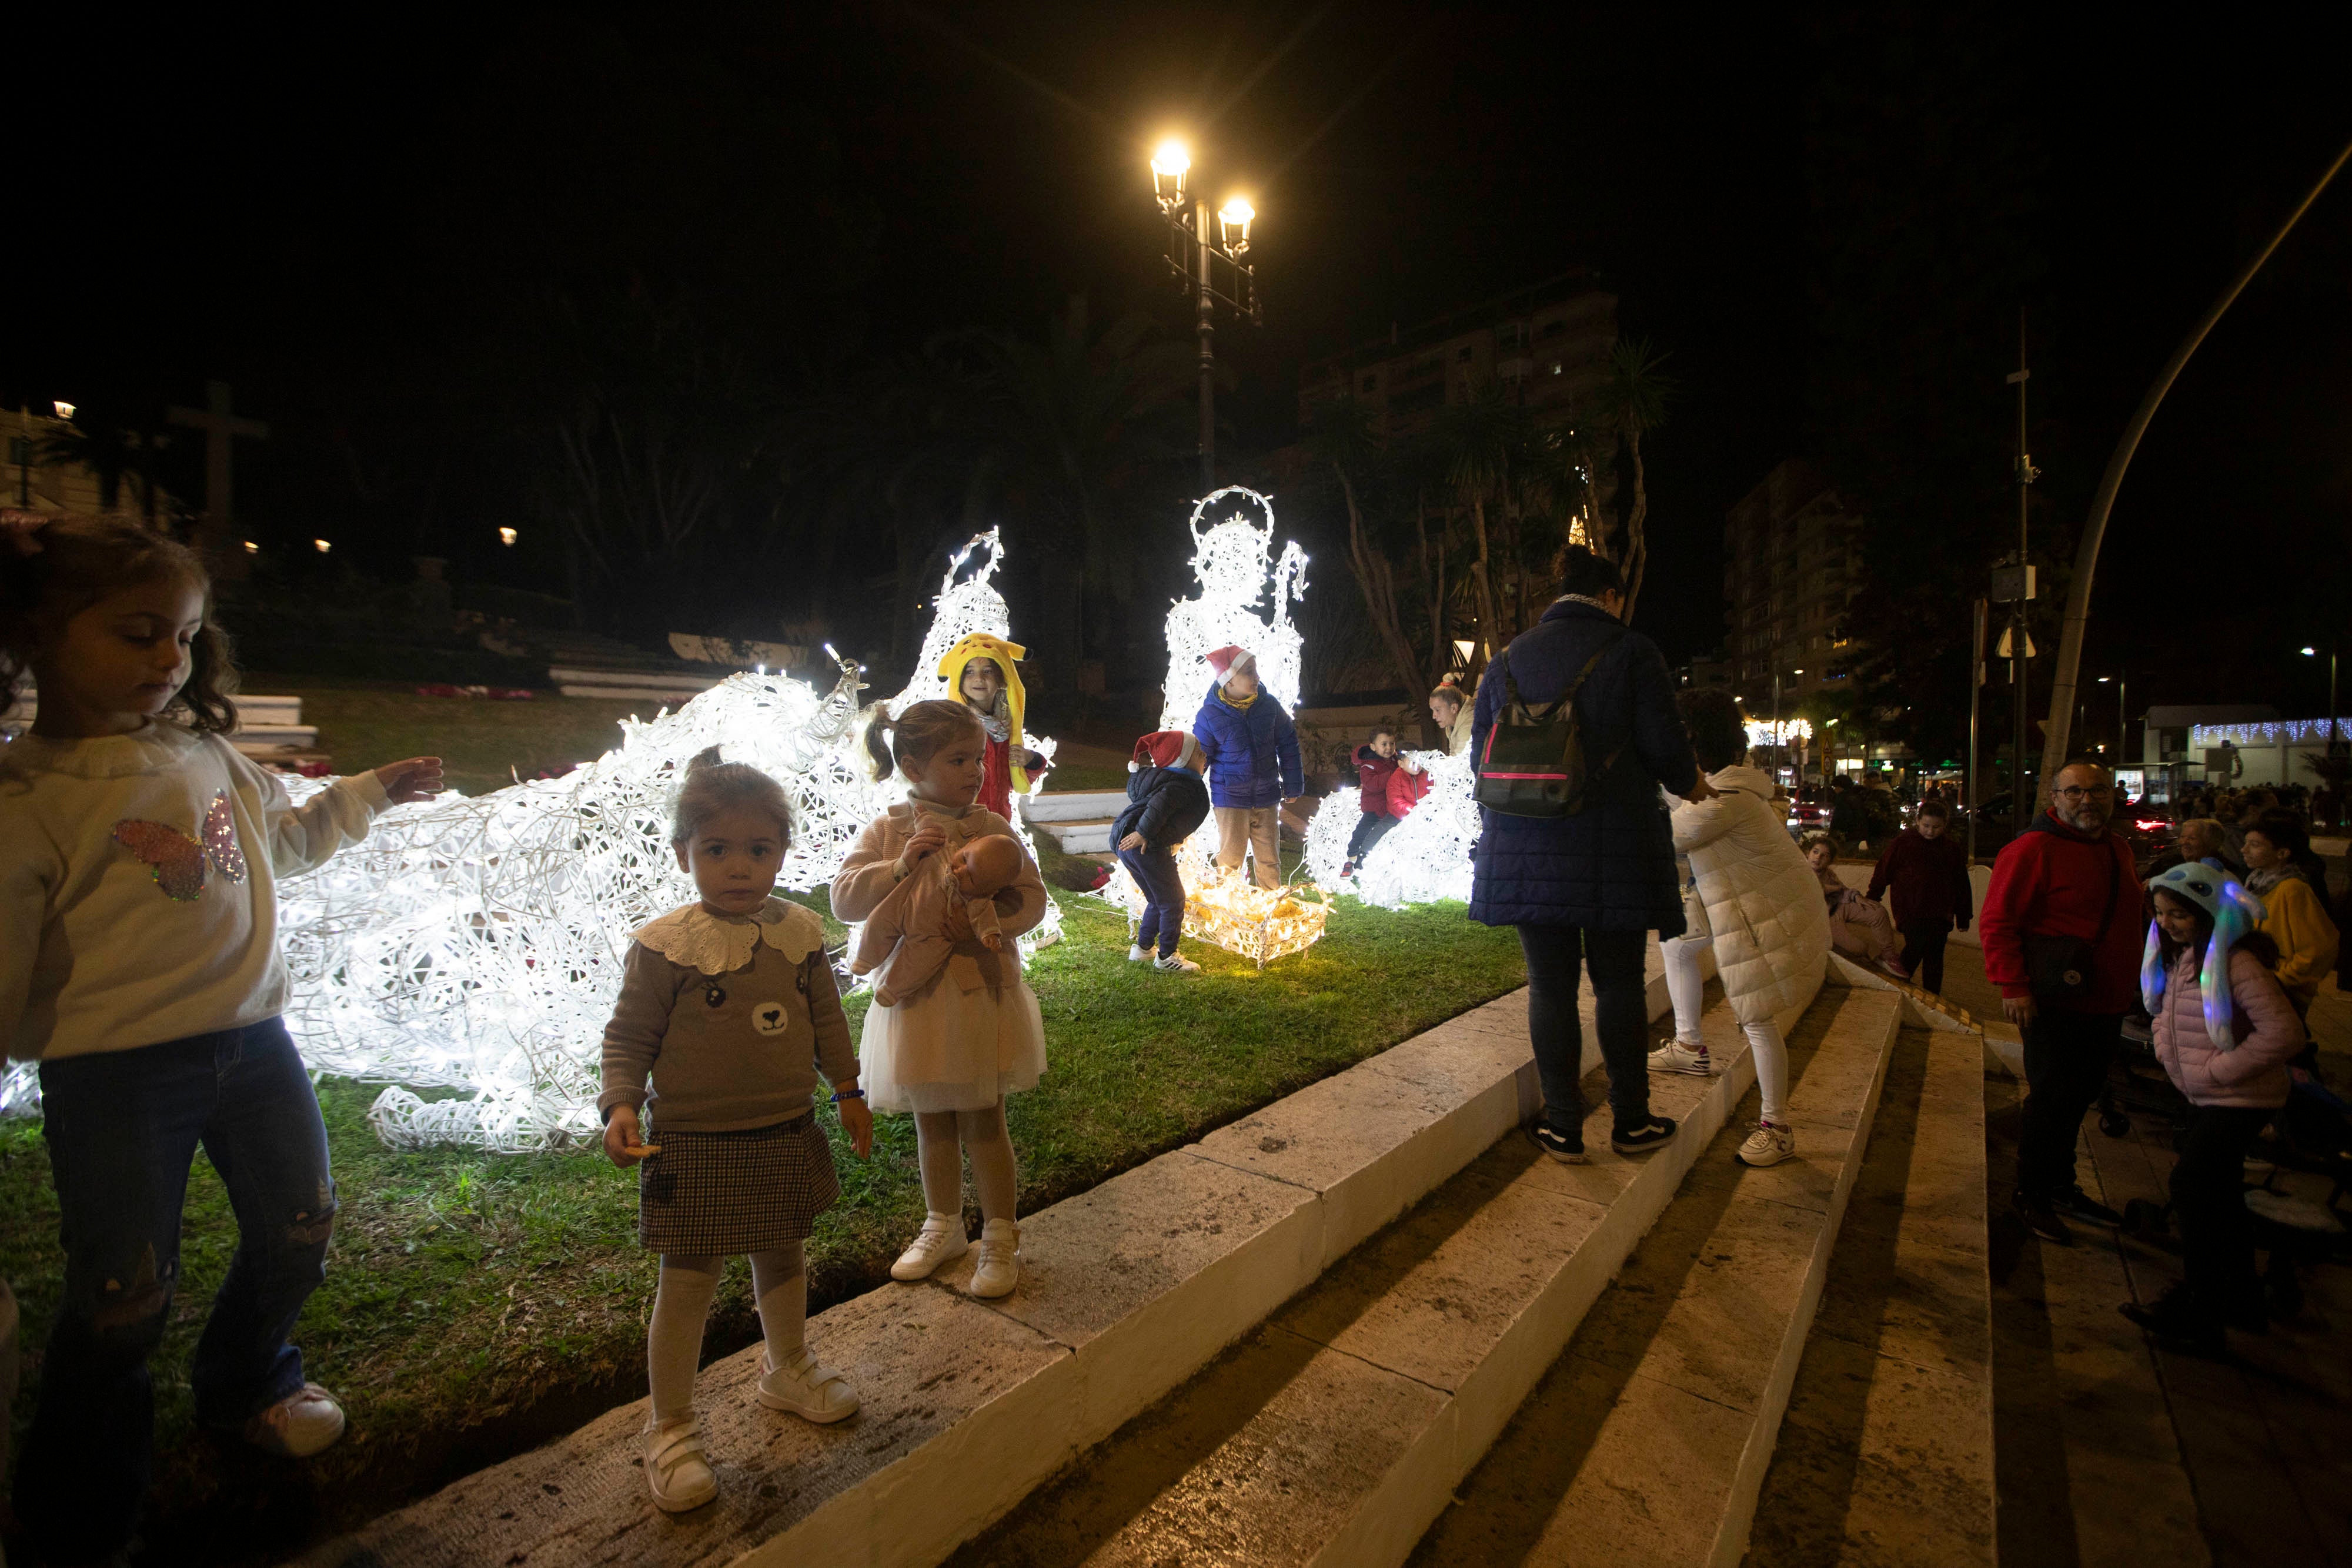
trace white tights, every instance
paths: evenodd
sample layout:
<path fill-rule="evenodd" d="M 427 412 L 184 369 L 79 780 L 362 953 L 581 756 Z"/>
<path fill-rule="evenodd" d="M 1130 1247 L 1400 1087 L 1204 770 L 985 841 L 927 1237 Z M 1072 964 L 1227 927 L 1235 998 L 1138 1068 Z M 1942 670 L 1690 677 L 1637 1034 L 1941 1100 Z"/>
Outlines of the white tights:
<path fill-rule="evenodd" d="M 693 1416 L 695 1383 L 709 1309 L 721 1280 L 725 1258 L 664 1254 L 648 1339 L 648 1367 L 653 1415 L 657 1425 L 670 1425 Z M 781 1365 L 803 1346 L 807 1289 L 803 1242 L 793 1241 L 773 1249 L 750 1254 L 754 1292 L 770 1365 Z"/>
<path fill-rule="evenodd" d="M 1705 995 L 1701 962 L 1711 938 L 1683 936 L 1662 943 L 1662 955 L 1675 1017 L 1676 1041 L 1691 1049 L 1703 1049 L 1699 1022 Z M 1762 1120 L 1778 1124 L 1782 1121 L 1788 1077 L 1786 1043 L 1776 1022 L 1769 1019 L 1742 1026 L 1755 1064 Z"/>
<path fill-rule="evenodd" d="M 1016 1166 L 1001 1102 L 983 1110 L 916 1113 L 920 1175 L 927 1207 L 933 1214 L 960 1215 L 962 1211 L 962 1166 L 968 1154 L 983 1220 L 1015 1218 L 1017 1189 Z"/>

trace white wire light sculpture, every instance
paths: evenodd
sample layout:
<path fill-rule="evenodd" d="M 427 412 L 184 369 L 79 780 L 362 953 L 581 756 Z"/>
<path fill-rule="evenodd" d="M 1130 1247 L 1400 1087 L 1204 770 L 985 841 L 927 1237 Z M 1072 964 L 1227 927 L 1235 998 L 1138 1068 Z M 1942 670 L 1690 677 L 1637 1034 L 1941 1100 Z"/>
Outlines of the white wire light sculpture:
<path fill-rule="evenodd" d="M 1393 909 L 1439 900 L 1468 900 L 1473 873 L 1469 852 L 1481 830 L 1469 757 L 1432 750 L 1403 754 L 1423 768 L 1430 786 L 1421 801 L 1363 857 L 1351 876 L 1341 877 L 1349 840 L 1360 818 L 1359 791 L 1352 788 L 1340 789 L 1326 799 L 1310 825 L 1304 854 L 1309 873 L 1324 888 L 1352 893 L 1365 901 Z"/>
<path fill-rule="evenodd" d="M 1275 517 L 1269 497 L 1243 486 L 1228 486 L 1200 499 L 1190 517 L 1197 593 L 1174 602 L 1165 622 L 1170 658 L 1160 728 L 1187 732 L 1215 680 L 1206 655 L 1229 643 L 1254 653 L 1263 691 L 1295 714 L 1298 697 L 1303 640 L 1290 612 L 1305 597 L 1307 556 L 1295 540 L 1274 551 Z M 1213 865 L 1207 831 L 1196 831 L 1177 852 L 1178 869 L 1187 894 L 1184 934 L 1264 964 L 1318 941 L 1329 911 L 1318 892 L 1306 884 L 1265 890 Z M 1142 913 L 1142 894 L 1121 867 L 1101 894 L 1126 907 L 1132 923 Z"/>
<path fill-rule="evenodd" d="M 453 795 L 386 811 L 367 839 L 314 873 L 280 882 L 280 925 L 294 991 L 286 1018 L 310 1068 L 387 1085 L 370 1113 L 380 1137 L 395 1147 L 453 1145 L 506 1153 L 596 1144 L 600 1045 L 633 930 L 694 895 L 668 844 L 670 797 L 688 759 L 710 745 L 775 777 L 787 789 L 795 820 L 780 884 L 800 892 L 827 884 L 867 821 L 905 794 L 902 779 L 872 780 L 860 746 L 857 666 L 844 658 L 830 693 L 782 674 L 740 674 L 650 722 L 624 721 L 622 746 L 561 779 L 523 782 L 473 799 Z M 972 631 L 1009 636 L 1008 609 L 991 581 L 1003 553 L 993 530 L 972 540 L 950 564 L 914 680 L 887 705 L 892 713 L 947 690 L 934 672 L 945 649 Z M 37 1103 L 37 1081 L 23 1063 L 0 1082 L 0 1108 L 30 1112 Z M 1052 904 L 1024 949 L 1053 939 L 1059 923 Z M 315 780 L 288 779 L 298 801 L 325 787 Z M 425 1102 L 417 1089 L 459 1090 L 459 1096 Z M 1027 745 L 1050 756 L 1052 741 L 1028 737 Z"/>

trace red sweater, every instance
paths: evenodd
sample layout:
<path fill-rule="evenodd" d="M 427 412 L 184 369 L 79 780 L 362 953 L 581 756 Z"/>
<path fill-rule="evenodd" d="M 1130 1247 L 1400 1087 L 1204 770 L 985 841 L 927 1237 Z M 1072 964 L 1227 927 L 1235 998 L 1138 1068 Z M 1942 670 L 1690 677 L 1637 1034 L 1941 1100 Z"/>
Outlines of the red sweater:
<path fill-rule="evenodd" d="M 1965 930 L 1972 913 L 1972 896 L 1966 848 L 1947 833 L 1930 841 L 1914 829 L 1906 829 L 1893 839 L 1875 867 L 1866 895 L 1874 901 L 1894 889 L 1895 919 L 1905 925 L 1949 921 Z"/>
<path fill-rule="evenodd" d="M 2006 998 L 2032 996 L 2023 943 L 2027 935 L 2093 940 L 2107 905 L 2110 863 L 2116 868 L 2116 900 L 2105 941 L 2093 959 L 2092 984 L 2078 1011 L 2118 1015 L 2130 1010 L 2137 996 L 2138 967 L 2143 938 L 2137 870 L 2129 846 L 2121 835 L 2110 831 L 2094 840 L 2046 813 L 1998 854 L 1979 923 L 1987 974 Z"/>

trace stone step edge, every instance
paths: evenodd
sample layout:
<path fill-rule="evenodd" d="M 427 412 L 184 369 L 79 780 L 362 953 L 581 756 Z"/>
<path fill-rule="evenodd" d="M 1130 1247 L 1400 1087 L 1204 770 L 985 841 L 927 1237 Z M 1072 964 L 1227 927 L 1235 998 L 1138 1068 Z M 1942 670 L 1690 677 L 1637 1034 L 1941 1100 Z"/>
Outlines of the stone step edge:
<path fill-rule="evenodd" d="M 1989 1461 L 1995 1451 L 1990 1255 L 1984 1196 L 1988 1165 L 1981 1057 L 1954 1043 L 1946 1053 L 1931 1032 L 1922 1065 L 1916 1120 L 1909 1149 L 1897 1154 L 1908 1161 L 1901 1190 L 1903 1217 L 1936 1204 L 1933 1186 L 1922 1202 L 1922 1181 L 1952 1183 L 1945 1160 L 1955 1160 L 1965 1172 L 1960 1186 L 1974 1192 L 1979 1207 L 1966 1297 L 1971 1313 L 1961 1333 L 1934 1335 L 1937 1349 L 1950 1356 L 1957 1377 L 1979 1388 L 1982 1399 L 1971 1406 L 1957 1406 L 1948 1393 L 1936 1401 L 1932 1427 L 1899 1445 L 1867 1432 L 1860 1445 L 1837 1450 L 1890 1471 L 1909 1471 L 1941 1458 L 1948 1471 L 1958 1471 L 1970 1452 L 1986 1456 L 1980 1495 L 1987 1531 L 1982 1556 L 1951 1556 L 1951 1562 L 1979 1562 L 1989 1568 L 1997 1561 L 1999 1492 L 1997 1470 Z M 1899 1378 L 1934 1363 L 1887 1348 L 1883 1339 L 1871 1346 L 1871 1426 L 1880 1418 L 1877 1382 L 1893 1368 Z M 1906 1344 L 1916 1336 L 1940 1313 L 1906 1316 Z M 1858 1171 L 1856 1193 L 1873 1152 L 1883 1147 L 1885 1130 L 1879 1127 Z M 1891 1396 L 1899 1406 L 1921 1405 L 1924 1398 L 1898 1386 Z M 1806 1387 L 1806 1370 L 1801 1365 L 1790 1402 L 1797 1405 Z M 1806 1346 L 1808 1355 L 1824 1336 L 1818 1314 Z M 1923 1238 L 1918 1244 L 1942 1251 L 1954 1244 Z M 1769 1472 L 1757 1511 L 1760 1513 L 1772 1494 Z M 1894 1294 L 1876 1301 L 1881 1317 Z"/>
<path fill-rule="evenodd" d="M 1374 1568 L 1404 1563 L 1566 1348 L 1587 1314 L 1664 1212 L 1755 1082 L 1753 1060 L 1743 1042 L 1696 1107 L 1685 1114 L 1674 1144 L 1644 1158 L 1639 1174 L 1611 1205 L 1607 1218 L 1579 1244 L 1522 1309 L 1517 1321 L 1433 1416 L 1428 1437 L 1409 1446 L 1351 1521 L 1311 1562 L 1318 1568 Z M 1856 1152 L 1884 1080 L 1885 1054 L 1900 1025 L 1900 1012 L 1889 1008 L 1878 1055 L 1878 1067 L 1840 1176 L 1839 1207 L 1858 1164 Z M 1831 977 L 1809 1005 L 1780 1017 L 1785 1035 L 1814 1007 L 1842 1007 L 1852 992 Z M 1827 1250 L 1824 1245 L 1808 1270 L 1812 1278 L 1802 1317 L 1809 1326 Z M 1533 1322 L 1547 1325 L 1540 1344 L 1511 1343 L 1512 1336 Z M 1778 1380 L 1783 1406 L 1794 1367 Z M 1708 1015 L 1729 1012 L 1720 1000 L 1709 1005 Z M 1761 1469 L 1748 1489 L 1750 1511 Z M 1833 1239 L 1836 1222 L 1830 1220 L 1824 1233 Z"/>
<path fill-rule="evenodd" d="M 1829 1273 L 1829 1265 L 1849 1200 L 1867 1153 L 1868 1141 L 1885 1083 L 1888 1062 L 1902 1024 L 1915 1004 L 1906 997 L 1905 1009 L 1889 1016 L 1868 1089 L 1818 1234 L 1799 1301 L 1785 1328 L 1718 1526 L 1709 1568 L 1738 1568 L 1746 1553 L 1756 1507 Z"/>
<path fill-rule="evenodd" d="M 841 1560 L 845 1538 L 875 1542 L 879 1564 L 936 1563 L 1081 1453 L 1172 1390 L 1355 1247 L 1531 1115 L 1541 1100 L 1525 1033 L 1524 987 L 1395 1045 L 1200 1140 L 1024 1219 L 1025 1258 L 1033 1231 L 1053 1229 L 1053 1216 L 1126 1185 L 1150 1186 L 1165 1161 L 1207 1161 L 1279 1184 L 1297 1194 L 1292 1210 L 1073 1344 L 1029 1321 L 1042 1315 L 1027 1291 L 992 1304 L 956 1293 L 943 1312 L 984 1312 L 1026 1328 L 1064 1361 L 992 1395 L 966 1416 L 854 1480 L 733 1560 L 744 1563 Z M 1244 1144 L 1271 1119 L 1320 1120 L 1315 1104 L 1418 1073 L 1448 1106 L 1322 1186 L 1283 1175 L 1279 1151 L 1262 1158 Z M 521 1474 L 555 1448 L 593 1450 L 636 1430 L 647 1406 L 640 1398 L 550 1444 L 463 1479 L 306 1555 L 305 1563 L 352 1564 L 379 1561 L 372 1540 L 432 1531 L 425 1517 L 449 1508 L 461 1490 L 478 1511 L 504 1474 L 514 1479 L 519 1502 L 538 1510 L 542 1483 Z M 808 1333 L 822 1348 L 831 1322 L 869 1316 L 872 1305 L 909 1288 L 892 1284 L 814 1316 Z M 761 1350 L 758 1344 L 701 1369 L 705 1387 L 756 1379 Z M 1671 1011 L 1654 937 L 1644 994 L 1651 1020 Z M 1601 1064 L 1585 988 L 1585 1073 Z M 1469 1045 L 1467 1071 L 1441 1061 L 1448 1042 Z M 972 1469 L 973 1455 L 1026 1454 L 1026 1460 Z M 950 1288 L 971 1272 L 970 1258 L 925 1289 Z M 1025 1391 L 1023 1385 L 1059 1374 L 1068 1390 Z M 1123 1358 L 1142 1363 L 1141 1374 L 1112 1364 Z M 884 1402 L 861 1386 L 868 1410 Z M 561 1562 L 531 1552 L 534 1563 Z"/>

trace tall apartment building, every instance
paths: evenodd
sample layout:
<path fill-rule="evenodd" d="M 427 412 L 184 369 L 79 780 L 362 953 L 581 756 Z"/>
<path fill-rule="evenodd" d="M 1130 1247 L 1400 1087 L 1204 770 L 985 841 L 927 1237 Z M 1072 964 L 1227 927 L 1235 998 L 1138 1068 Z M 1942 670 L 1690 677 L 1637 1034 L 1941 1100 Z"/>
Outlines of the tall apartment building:
<path fill-rule="evenodd" d="M 1781 710 L 1815 692 L 1843 690 L 1850 680 L 1850 646 L 1841 626 L 1846 606 L 1864 590 L 1859 517 L 1811 465 L 1792 458 L 1779 465 L 1727 515 L 1725 586 L 1732 626 L 1728 646 L 1735 689 L 1754 714 L 1769 713 L 1777 674 Z"/>
<path fill-rule="evenodd" d="M 1465 401 L 1476 388 L 1499 381 L 1545 424 L 1567 423 L 1574 409 L 1590 409 L 1602 382 L 1616 336 L 1616 296 L 1601 288 L 1591 272 L 1575 270 L 1472 306 L 1305 365 L 1300 373 L 1299 409 L 1302 426 L 1312 425 L 1315 405 L 1353 395 L 1376 413 L 1382 433 L 1391 440 L 1425 433 L 1443 406 Z"/>

